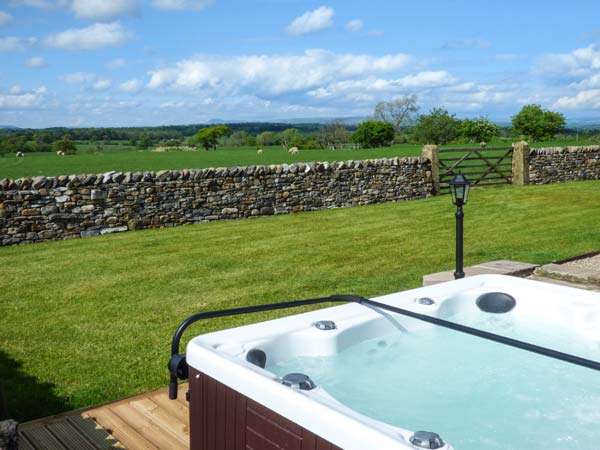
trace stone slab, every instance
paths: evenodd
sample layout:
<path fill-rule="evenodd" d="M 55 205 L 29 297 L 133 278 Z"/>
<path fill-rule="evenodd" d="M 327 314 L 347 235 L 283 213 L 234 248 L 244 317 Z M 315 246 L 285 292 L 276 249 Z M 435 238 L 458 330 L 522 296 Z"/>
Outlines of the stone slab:
<path fill-rule="evenodd" d="M 535 274 L 539 276 L 549 278 L 566 281 L 573 283 L 600 286 L 600 272 L 599 270 L 566 264 L 547 264 L 536 269 Z"/>
<path fill-rule="evenodd" d="M 522 277 L 529 275 L 534 271 L 537 265 L 521 262 L 506 260 L 499 260 L 482 263 L 464 268 L 465 276 L 467 277 L 479 275 L 487 275 L 491 274 L 500 275 L 508 275 Z M 454 280 L 454 270 L 452 270 L 425 275 L 423 278 L 423 286 L 428 286 Z"/>

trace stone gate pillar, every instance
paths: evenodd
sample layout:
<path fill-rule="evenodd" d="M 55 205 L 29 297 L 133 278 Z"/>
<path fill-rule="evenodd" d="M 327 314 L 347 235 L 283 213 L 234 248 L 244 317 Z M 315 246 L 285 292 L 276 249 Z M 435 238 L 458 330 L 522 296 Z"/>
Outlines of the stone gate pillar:
<path fill-rule="evenodd" d="M 425 145 L 422 150 L 422 156 L 430 160 L 431 162 L 431 173 L 433 185 L 432 195 L 439 195 L 440 191 L 439 163 L 439 147 L 436 145 Z"/>
<path fill-rule="evenodd" d="M 517 185 L 529 185 L 529 147 L 527 142 L 522 141 L 514 144 L 514 147 L 512 163 L 512 184 Z"/>

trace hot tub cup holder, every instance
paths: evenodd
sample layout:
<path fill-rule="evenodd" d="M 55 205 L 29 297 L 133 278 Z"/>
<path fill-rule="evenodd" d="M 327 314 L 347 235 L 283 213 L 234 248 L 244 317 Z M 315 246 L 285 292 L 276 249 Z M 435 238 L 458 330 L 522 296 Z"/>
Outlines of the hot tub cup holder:
<path fill-rule="evenodd" d="M 415 303 L 425 306 L 431 306 L 436 304 L 435 300 L 432 299 L 427 297 L 420 297 L 422 298 L 417 298 L 415 299 Z"/>
<path fill-rule="evenodd" d="M 446 444 L 443 440 L 439 434 L 433 432 L 423 431 L 417 431 L 409 438 L 410 442 L 414 447 L 422 449 L 439 449 L 443 448 Z"/>
<path fill-rule="evenodd" d="M 337 329 L 337 326 L 335 322 L 330 320 L 322 320 L 314 323 L 314 327 L 320 330 L 324 331 L 328 331 Z"/>
<path fill-rule="evenodd" d="M 317 386 L 316 384 L 308 375 L 299 373 L 291 373 L 284 376 L 281 380 L 281 384 L 282 384 L 291 388 L 301 390 L 314 390 Z"/>

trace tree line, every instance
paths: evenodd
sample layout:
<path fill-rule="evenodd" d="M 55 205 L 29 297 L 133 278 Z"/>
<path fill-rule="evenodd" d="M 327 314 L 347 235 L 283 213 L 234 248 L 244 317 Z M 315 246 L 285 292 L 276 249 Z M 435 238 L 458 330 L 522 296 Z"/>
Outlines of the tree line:
<path fill-rule="evenodd" d="M 408 143 L 417 144 L 446 144 L 454 142 L 473 143 L 488 142 L 497 137 L 503 137 L 536 141 L 552 139 L 557 133 L 566 132 L 564 115 L 534 104 L 526 105 L 512 119 L 512 127 L 501 127 L 484 117 L 459 119 L 444 108 L 434 108 L 425 114 L 419 114 L 418 98 L 414 95 L 408 95 L 379 103 L 375 106 L 372 116 L 356 126 L 338 120 L 328 124 L 301 124 L 292 126 L 281 123 L 237 123 L 224 125 L 184 125 L 180 126 L 107 128 L 82 128 L 16 129 L 0 130 L 0 153 L 64 151 L 72 154 L 77 150 L 74 141 L 87 143 L 97 150 L 102 150 L 108 145 L 126 142 L 130 148 L 146 149 L 158 145 L 175 147 L 186 145 L 212 150 L 222 147 L 265 147 L 279 145 L 287 149 L 292 147 L 329 149 L 333 150 L 345 148 L 369 148 Z"/>
<path fill-rule="evenodd" d="M 245 131 L 232 131 L 229 127 L 221 125 L 200 130 L 192 140 L 209 151 L 221 147 L 281 145 L 285 148 L 295 147 L 331 149 L 338 149 L 350 146 L 354 148 L 374 148 L 406 143 L 419 144 L 436 144 L 440 145 L 458 142 L 477 144 L 491 141 L 495 138 L 502 137 L 540 141 L 553 139 L 558 133 L 565 131 L 565 119 L 563 115 L 534 104 L 524 106 L 512 119 L 512 127 L 502 127 L 492 122 L 486 117 L 459 119 L 444 108 L 433 108 L 428 114 L 418 114 L 417 96 L 411 95 L 388 101 L 382 101 L 377 104 L 371 117 L 353 129 L 342 123 L 334 123 L 322 126 L 315 132 L 302 134 L 298 129 L 290 128 L 278 133 L 266 131 L 254 136 Z"/>

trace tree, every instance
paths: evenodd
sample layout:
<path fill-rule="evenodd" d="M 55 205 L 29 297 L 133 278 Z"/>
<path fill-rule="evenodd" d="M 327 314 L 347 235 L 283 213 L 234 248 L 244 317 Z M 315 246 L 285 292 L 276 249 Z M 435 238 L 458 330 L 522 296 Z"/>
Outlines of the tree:
<path fill-rule="evenodd" d="M 489 142 L 495 137 L 499 135 L 501 131 L 499 126 L 491 122 L 484 117 L 473 119 L 465 119 L 461 121 L 459 128 L 459 133 L 470 142 L 480 143 L 481 142 Z"/>
<path fill-rule="evenodd" d="M 225 125 L 218 125 L 218 126 L 203 128 L 198 131 L 194 137 L 194 141 L 203 147 L 207 151 L 212 149 L 216 150 L 217 145 L 220 138 L 227 135 L 231 133 L 231 131 L 229 127 Z"/>
<path fill-rule="evenodd" d="M 241 131 L 236 131 L 231 134 L 226 140 L 226 145 L 228 146 L 235 147 L 239 147 L 245 145 L 248 137 L 249 136 L 248 132 L 247 132 L 243 130 L 239 130 Z"/>
<path fill-rule="evenodd" d="M 315 139 L 319 146 L 324 149 L 334 149 L 341 148 L 343 144 L 350 142 L 351 138 L 350 132 L 348 130 L 341 122 L 335 122 L 321 127 L 315 135 Z"/>
<path fill-rule="evenodd" d="M 138 135 L 137 142 L 137 148 L 143 150 L 149 148 L 152 142 L 146 133 L 141 133 Z"/>
<path fill-rule="evenodd" d="M 428 144 L 437 144 L 439 145 L 448 143 L 454 140 L 458 135 L 458 129 L 460 121 L 455 118 L 455 115 L 450 115 L 447 110 L 440 108 L 433 108 L 428 115 L 420 115 L 417 120 L 414 130 L 414 134 L 421 143 Z"/>
<path fill-rule="evenodd" d="M 75 154 L 77 150 L 76 146 L 71 139 L 69 135 L 64 135 L 61 140 L 58 140 L 53 143 L 53 150 L 57 152 L 61 151 L 67 154 Z"/>
<path fill-rule="evenodd" d="M 256 137 L 256 144 L 262 147 L 263 146 L 267 146 L 274 145 L 275 143 L 275 136 L 273 132 L 269 131 L 265 131 L 261 133 Z"/>
<path fill-rule="evenodd" d="M 303 142 L 303 137 L 297 129 L 293 128 L 288 128 L 279 134 L 280 141 L 282 146 L 287 150 L 292 147 L 300 147 Z"/>
<path fill-rule="evenodd" d="M 376 120 L 389 123 L 393 125 L 396 133 L 398 133 L 405 122 L 410 122 L 418 110 L 417 99 L 417 95 L 407 95 L 388 101 L 381 101 L 376 105 L 373 117 Z"/>
<path fill-rule="evenodd" d="M 566 122 L 564 116 L 560 113 L 542 109 L 541 105 L 532 104 L 524 106 L 519 113 L 512 118 L 512 122 L 514 130 L 525 136 L 530 140 L 535 141 L 547 140 L 551 139 L 564 128 Z"/>
<path fill-rule="evenodd" d="M 395 134 L 394 126 L 390 123 L 377 121 L 367 120 L 359 125 L 357 129 L 352 136 L 352 141 L 359 144 L 363 147 L 370 148 L 388 146 L 393 142 Z"/>

